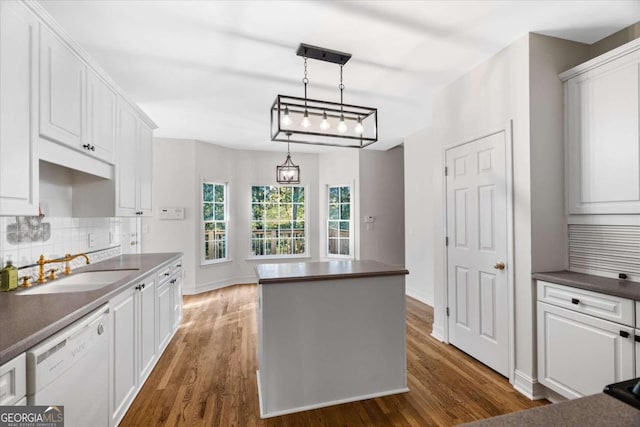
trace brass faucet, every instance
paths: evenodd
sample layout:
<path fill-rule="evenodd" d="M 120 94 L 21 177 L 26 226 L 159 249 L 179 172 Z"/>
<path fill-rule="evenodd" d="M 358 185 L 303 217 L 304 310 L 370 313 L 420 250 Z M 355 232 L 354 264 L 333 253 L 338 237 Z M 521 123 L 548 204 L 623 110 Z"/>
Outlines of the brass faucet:
<path fill-rule="evenodd" d="M 89 258 L 85 253 L 74 254 L 76 255 L 67 254 L 62 258 L 46 260 L 42 254 L 37 262 L 39 266 L 39 272 L 37 282 L 41 284 L 46 282 L 44 267 L 46 264 L 55 263 L 65 262 L 64 275 L 71 275 L 71 270 L 69 262 L 76 258 L 81 256 L 85 258 L 86 264 L 90 264 Z M 56 278 L 55 274 L 55 270 L 52 270 L 49 275 L 49 279 L 52 280 Z"/>

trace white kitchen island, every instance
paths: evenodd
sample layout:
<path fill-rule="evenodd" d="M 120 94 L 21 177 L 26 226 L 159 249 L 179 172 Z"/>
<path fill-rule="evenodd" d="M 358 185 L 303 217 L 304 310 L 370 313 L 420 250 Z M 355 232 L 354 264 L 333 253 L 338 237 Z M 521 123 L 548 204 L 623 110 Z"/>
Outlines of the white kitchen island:
<path fill-rule="evenodd" d="M 258 387 L 261 417 L 264 418 L 408 391 L 406 375 L 405 317 L 405 269 L 372 261 L 332 261 L 307 263 L 261 264 L 255 267 L 258 280 Z"/>

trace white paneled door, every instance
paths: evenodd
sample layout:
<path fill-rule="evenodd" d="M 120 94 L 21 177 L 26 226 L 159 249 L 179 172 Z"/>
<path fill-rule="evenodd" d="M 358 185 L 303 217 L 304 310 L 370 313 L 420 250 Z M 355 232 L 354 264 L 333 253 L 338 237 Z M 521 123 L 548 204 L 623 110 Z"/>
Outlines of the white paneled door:
<path fill-rule="evenodd" d="M 449 342 L 503 375 L 508 376 L 509 344 L 509 322 L 507 264 L 507 230 L 506 133 L 502 131 L 450 149 L 446 151 L 446 190 L 447 228 L 448 310 Z"/>

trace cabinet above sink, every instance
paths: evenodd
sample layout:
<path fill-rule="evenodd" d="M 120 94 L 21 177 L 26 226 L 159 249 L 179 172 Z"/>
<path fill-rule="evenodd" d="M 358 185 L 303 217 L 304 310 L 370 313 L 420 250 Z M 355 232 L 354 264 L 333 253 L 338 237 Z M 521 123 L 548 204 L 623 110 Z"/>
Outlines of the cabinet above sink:
<path fill-rule="evenodd" d="M 39 160 L 85 173 L 88 178 L 77 183 L 77 187 L 101 191 L 86 198 L 80 190 L 78 203 L 74 203 L 73 216 L 130 216 L 151 214 L 151 145 L 153 129 L 158 128 L 151 120 L 50 16 L 37 2 L 0 2 L 0 150 L 0 215 L 37 215 L 39 203 Z M 91 204 L 90 209 L 82 209 L 80 204 Z"/>

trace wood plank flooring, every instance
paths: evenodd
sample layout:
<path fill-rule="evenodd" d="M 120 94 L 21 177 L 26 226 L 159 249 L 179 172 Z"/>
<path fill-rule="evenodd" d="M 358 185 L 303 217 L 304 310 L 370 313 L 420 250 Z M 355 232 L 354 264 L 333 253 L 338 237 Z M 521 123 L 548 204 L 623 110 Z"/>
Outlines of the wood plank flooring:
<path fill-rule="evenodd" d="M 184 298 L 184 318 L 182 324 L 123 420 L 120 426 L 297 426 L 448 426 L 543 405 L 546 401 L 533 402 L 516 392 L 505 378 L 453 347 L 439 342 L 430 336 L 433 317 L 432 308 L 407 297 L 407 337 L 408 393 L 373 399 L 262 420 L 260 419 L 256 379 L 256 285 L 238 285 Z"/>

